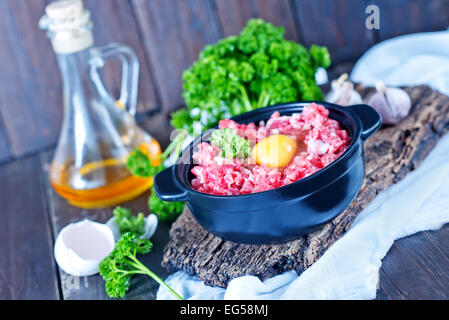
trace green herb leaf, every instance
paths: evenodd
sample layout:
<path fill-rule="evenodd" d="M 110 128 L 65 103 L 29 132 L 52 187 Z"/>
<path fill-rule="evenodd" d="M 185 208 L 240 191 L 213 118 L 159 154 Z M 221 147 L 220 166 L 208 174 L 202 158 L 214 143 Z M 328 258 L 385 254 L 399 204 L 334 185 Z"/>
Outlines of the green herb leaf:
<path fill-rule="evenodd" d="M 320 67 L 327 68 L 331 65 L 331 58 L 329 53 L 326 47 L 316 46 L 318 45 L 312 45 L 310 48 L 310 54 L 316 65 L 316 66 Z"/>
<path fill-rule="evenodd" d="M 249 155 L 250 151 L 250 145 L 248 140 L 238 135 L 234 129 L 228 128 L 224 128 L 222 129 L 217 129 L 212 132 L 210 139 L 213 144 L 218 147 L 222 149 L 222 156 L 231 159 L 235 158 L 239 158 L 244 159 Z"/>
<path fill-rule="evenodd" d="M 141 177 L 149 177 L 154 176 L 158 173 L 164 169 L 163 165 L 155 166 L 152 165 L 151 161 L 145 153 L 138 149 L 132 151 L 129 156 L 126 165 L 130 172 L 135 175 Z"/>
<path fill-rule="evenodd" d="M 172 202 L 164 201 L 157 197 L 156 193 L 152 187 L 150 198 L 149 196 L 148 204 L 151 212 L 155 213 L 161 221 L 170 222 L 168 223 L 175 221 L 177 217 L 181 214 L 185 206 L 185 202 L 176 202 L 178 201 Z"/>
<path fill-rule="evenodd" d="M 136 233 L 139 237 L 145 233 L 145 225 L 144 214 L 140 213 L 136 216 L 132 215 L 131 210 L 121 207 L 117 207 L 112 211 L 115 217 L 115 221 L 119 228 L 120 233 L 123 234 L 129 232 Z"/>
<path fill-rule="evenodd" d="M 150 252 L 153 244 L 147 239 L 140 239 L 137 234 L 128 232 L 122 235 L 121 239 L 117 242 L 114 250 L 109 255 L 100 262 L 99 267 L 100 274 L 105 282 L 105 288 L 108 295 L 112 298 L 123 298 L 129 289 L 132 276 L 136 274 L 144 274 L 152 278 L 161 285 L 165 286 L 176 298 L 182 300 L 183 298 L 170 287 L 159 277 L 151 271 L 141 262 L 137 258 L 137 254 L 146 254 Z"/>
<path fill-rule="evenodd" d="M 172 202 L 164 201 L 158 198 L 153 187 L 148 202 L 148 204 L 151 212 L 157 215 L 160 220 L 167 222 L 173 222 L 182 212 L 185 206 L 185 202 Z M 127 167 L 134 175 L 142 177 L 148 177 L 153 176 L 165 169 L 164 165 L 154 166 L 152 164 L 148 157 L 143 152 L 136 148 L 130 155 L 127 162 Z M 179 134 L 164 152 L 161 157 L 162 162 L 166 159 L 170 152 L 173 151 L 177 154 L 179 154 L 181 145 L 185 135 Z M 121 217 L 130 217 L 125 210 L 124 214 L 122 207 L 117 214 L 120 214 L 120 220 L 121 218 L 125 229 L 129 222 Z M 127 230 L 131 232 L 136 230 Z"/>

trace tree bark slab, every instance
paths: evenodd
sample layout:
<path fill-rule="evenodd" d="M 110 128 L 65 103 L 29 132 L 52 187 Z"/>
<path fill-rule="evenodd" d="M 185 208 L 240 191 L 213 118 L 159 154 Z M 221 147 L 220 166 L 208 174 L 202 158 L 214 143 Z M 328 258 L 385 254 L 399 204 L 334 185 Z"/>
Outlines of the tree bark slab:
<path fill-rule="evenodd" d="M 314 233 L 302 237 L 290 242 L 272 245 L 253 245 L 239 244 L 223 240 L 209 233 L 198 224 L 187 208 L 173 224 L 170 231 L 170 240 L 164 250 L 162 266 L 170 272 L 182 270 L 197 277 L 207 285 L 225 287 L 234 278 L 246 275 L 252 275 L 264 280 L 288 270 L 293 270 L 299 274 L 303 272 L 321 257 L 328 248 L 348 230 L 356 216 L 383 190 L 404 178 L 406 174 L 417 168 L 437 142 L 439 138 L 449 130 L 449 98 L 425 86 L 405 87 L 412 100 L 413 105 L 410 115 L 396 126 L 385 126 L 366 141 L 364 146 L 366 170 L 364 182 L 358 196 L 344 212 Z M 373 90 L 357 85 L 357 90 L 365 97 Z"/>

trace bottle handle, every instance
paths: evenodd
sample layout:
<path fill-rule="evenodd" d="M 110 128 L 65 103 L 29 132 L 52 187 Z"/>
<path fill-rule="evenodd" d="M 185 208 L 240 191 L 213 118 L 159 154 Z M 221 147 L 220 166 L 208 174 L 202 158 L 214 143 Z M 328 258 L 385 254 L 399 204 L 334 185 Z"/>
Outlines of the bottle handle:
<path fill-rule="evenodd" d="M 125 45 L 116 43 L 112 43 L 103 47 L 95 48 L 97 51 L 101 60 L 101 67 L 108 60 L 118 58 L 122 61 L 122 75 L 120 96 L 117 102 L 119 106 L 124 108 L 127 107 L 129 113 L 133 116 L 135 116 L 137 109 L 137 99 L 139 76 L 139 61 L 134 51 L 129 47 Z"/>

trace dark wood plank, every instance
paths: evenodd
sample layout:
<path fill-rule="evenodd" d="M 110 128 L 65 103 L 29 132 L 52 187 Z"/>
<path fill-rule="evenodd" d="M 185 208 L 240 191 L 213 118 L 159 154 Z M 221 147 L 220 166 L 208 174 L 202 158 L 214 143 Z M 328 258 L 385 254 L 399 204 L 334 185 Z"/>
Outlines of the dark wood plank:
<path fill-rule="evenodd" d="M 393 1 L 383 0 L 375 0 L 371 2 L 379 7 L 380 11 L 380 20 L 379 39 L 384 40 L 395 36 L 412 33 L 421 32 L 444 30 L 449 26 L 449 1 L 445 0 L 397 0 Z"/>
<path fill-rule="evenodd" d="M 132 0 L 140 27 L 142 31 L 143 39 L 147 52 L 150 58 L 153 71 L 156 78 L 162 104 L 164 110 L 174 110 L 183 104 L 182 91 L 182 72 L 198 59 L 198 54 L 206 44 L 215 42 L 222 36 L 218 23 L 218 18 L 211 5 L 211 1 L 193 0 L 180 1 L 172 0 L 154 0 L 150 1 L 140 0 Z"/>
<path fill-rule="evenodd" d="M 252 18 L 261 18 L 278 26 L 283 26 L 286 31 L 285 35 L 287 39 L 296 41 L 300 41 L 300 40 L 296 27 L 289 0 L 248 0 L 244 1 L 236 0 L 215 0 L 215 1 L 224 35 L 226 36 L 240 33 L 241 29 L 245 26 L 248 20 Z"/>
<path fill-rule="evenodd" d="M 93 210 L 84 210 L 70 206 L 67 202 L 56 194 L 49 183 L 47 174 L 46 172 L 45 177 L 46 195 L 48 200 L 50 217 L 54 239 L 62 228 L 70 223 L 74 223 L 84 219 L 88 219 L 103 223 L 107 221 L 112 215 L 112 208 Z M 62 298 L 72 300 L 109 299 L 104 288 L 104 282 L 99 274 L 87 277 L 74 277 L 67 274 L 59 269 L 59 274 L 61 281 Z M 156 233 L 151 240 L 154 245 L 151 253 L 141 257 L 141 261 L 162 278 L 166 277 L 167 273 L 160 265 L 163 249 L 168 240 L 168 235 L 169 225 L 160 221 Z M 133 278 L 130 290 L 125 299 L 155 299 L 159 285 L 147 276 L 137 276 Z M 122 205 L 123 206 L 132 209 L 134 213 L 141 212 L 148 214 L 149 212 L 147 201 L 149 194 L 148 192 L 138 198 Z M 41 164 L 44 171 L 48 171 L 49 166 L 52 159 L 52 152 L 46 152 L 41 155 Z"/>
<path fill-rule="evenodd" d="M 119 42 L 130 46 L 138 56 L 140 64 L 140 75 L 138 103 L 138 112 L 145 112 L 154 110 L 158 108 L 158 104 L 157 95 L 155 91 L 152 76 L 152 72 L 143 46 L 139 28 L 136 21 L 132 6 L 129 1 L 117 0 L 102 1 L 102 0 L 85 1 L 86 8 L 91 11 L 91 16 L 94 26 L 93 30 L 96 41 L 96 45 L 101 46 L 113 42 Z M 115 97 L 119 97 L 121 82 L 121 68 L 107 67 L 104 78 L 108 88 L 113 92 Z"/>
<path fill-rule="evenodd" d="M 435 245 L 439 247 L 442 252 L 448 257 L 449 257 L 449 224 L 445 224 L 442 228 L 438 230 L 426 231 L 425 233 L 432 241 Z"/>
<path fill-rule="evenodd" d="M 1 163 L 9 159 L 10 158 L 10 154 L 6 138 L 4 129 L 5 129 L 2 123 L 1 119 L 0 120 L 0 163 Z"/>
<path fill-rule="evenodd" d="M 39 160 L 37 156 L 17 161 L 0 166 L 0 202 L 2 206 L 2 222 L 0 226 L 0 288 L 0 299 L 59 299 L 57 271 L 52 253 L 53 246 L 45 199 Z"/>
<path fill-rule="evenodd" d="M 42 0 L 27 2 L 9 0 L 0 2 L 0 39 L 2 46 L 0 57 L 2 68 L 0 75 L 0 110 L 5 128 L 11 143 L 11 151 L 14 156 L 20 156 L 24 154 L 52 144 L 56 141 L 62 116 L 62 102 L 60 95 L 62 88 L 59 78 L 59 72 L 55 56 L 52 52 L 51 45 L 44 32 L 38 28 L 38 21 L 43 13 L 46 2 Z"/>
<path fill-rule="evenodd" d="M 406 299 L 449 299 L 449 258 L 428 238 L 424 232 L 398 240 L 393 246 L 382 262 L 382 269 L 391 281 L 400 291 Z"/>
<path fill-rule="evenodd" d="M 402 294 L 399 290 L 388 277 L 382 269 L 380 269 L 379 272 L 379 286 L 376 295 L 376 300 L 404 300 L 404 298 Z"/>
<path fill-rule="evenodd" d="M 312 1 L 292 0 L 294 11 L 297 16 L 301 33 L 306 45 L 316 44 L 327 46 L 331 54 L 334 63 L 345 60 L 352 60 L 361 56 L 370 46 L 374 44 L 374 32 L 366 28 L 365 23 L 366 16 L 365 12 L 366 6 L 365 1 L 355 0 L 328 0 Z"/>

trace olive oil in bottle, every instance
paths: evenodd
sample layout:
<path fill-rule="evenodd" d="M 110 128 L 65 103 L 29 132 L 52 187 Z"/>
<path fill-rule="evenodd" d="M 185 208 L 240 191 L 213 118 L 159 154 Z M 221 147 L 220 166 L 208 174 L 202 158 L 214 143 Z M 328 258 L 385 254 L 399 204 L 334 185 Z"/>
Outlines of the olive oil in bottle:
<path fill-rule="evenodd" d="M 46 13 L 40 21 L 40 27 L 46 30 L 55 51 L 61 72 L 63 84 L 63 100 L 64 116 L 59 140 L 50 170 L 50 181 L 56 192 L 75 206 L 86 208 L 97 208 L 115 205 L 132 199 L 150 188 L 152 184 L 152 178 L 141 178 L 133 176 L 126 167 L 126 161 L 129 153 L 139 147 L 152 158 L 156 158 L 160 153 L 160 145 L 136 124 L 134 117 L 136 111 L 139 70 L 139 62 L 131 48 L 120 44 L 111 44 L 104 47 L 95 47 L 90 17 L 90 13 L 85 9 L 81 0 L 61 0 L 50 3 L 46 8 Z M 119 59 L 122 63 L 122 88 L 118 101 L 105 88 L 100 75 L 100 71 L 106 62 L 112 59 Z"/>

